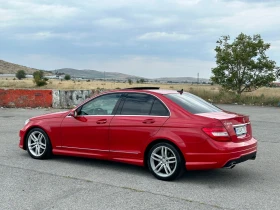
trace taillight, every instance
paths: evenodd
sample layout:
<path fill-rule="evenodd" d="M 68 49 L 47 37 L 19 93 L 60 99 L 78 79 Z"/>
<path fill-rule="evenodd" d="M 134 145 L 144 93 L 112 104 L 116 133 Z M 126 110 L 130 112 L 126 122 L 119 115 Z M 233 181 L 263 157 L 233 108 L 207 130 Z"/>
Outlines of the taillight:
<path fill-rule="evenodd" d="M 226 127 L 218 126 L 216 127 L 206 127 L 201 129 L 208 135 L 208 136 L 217 141 L 223 141 L 221 142 L 231 141 L 231 139 L 229 135 L 229 134 L 225 128 Z"/>

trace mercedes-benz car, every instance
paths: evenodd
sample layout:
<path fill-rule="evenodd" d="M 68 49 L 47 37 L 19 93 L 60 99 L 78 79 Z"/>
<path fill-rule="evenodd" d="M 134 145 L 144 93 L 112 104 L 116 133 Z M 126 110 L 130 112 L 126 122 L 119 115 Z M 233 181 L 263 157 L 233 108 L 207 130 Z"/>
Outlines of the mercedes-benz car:
<path fill-rule="evenodd" d="M 173 180 L 188 170 L 214 169 L 219 168 L 232 168 L 238 163 L 251 159 L 255 159 L 257 151 L 257 141 L 252 135 L 252 127 L 248 116 L 225 111 L 190 93 L 181 91 L 167 90 L 152 87 L 150 88 L 136 88 L 108 91 L 93 97 L 75 108 L 68 111 L 48 114 L 35 117 L 26 120 L 25 125 L 19 132 L 20 139 L 19 146 L 28 152 L 31 157 L 37 159 L 43 159 L 48 158 L 52 155 L 63 155 L 102 159 L 116 161 L 148 167 L 152 174 L 160 180 Z"/>

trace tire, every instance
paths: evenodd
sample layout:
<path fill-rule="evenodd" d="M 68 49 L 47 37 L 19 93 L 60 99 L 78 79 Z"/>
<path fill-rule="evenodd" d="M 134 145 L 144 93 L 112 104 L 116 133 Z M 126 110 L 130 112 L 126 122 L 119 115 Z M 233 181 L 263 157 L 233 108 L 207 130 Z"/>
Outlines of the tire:
<path fill-rule="evenodd" d="M 170 181 L 175 179 L 182 175 L 185 170 L 185 162 L 180 153 L 174 146 L 168 143 L 163 142 L 161 143 L 155 144 L 150 150 L 148 154 L 147 162 L 149 169 L 151 172 L 157 179 L 166 181 Z"/>
<path fill-rule="evenodd" d="M 26 148 L 30 156 L 35 159 L 46 159 L 51 157 L 52 153 L 52 147 L 48 136 L 46 133 L 46 132 L 39 128 L 35 128 L 31 130 L 30 130 L 26 138 Z"/>

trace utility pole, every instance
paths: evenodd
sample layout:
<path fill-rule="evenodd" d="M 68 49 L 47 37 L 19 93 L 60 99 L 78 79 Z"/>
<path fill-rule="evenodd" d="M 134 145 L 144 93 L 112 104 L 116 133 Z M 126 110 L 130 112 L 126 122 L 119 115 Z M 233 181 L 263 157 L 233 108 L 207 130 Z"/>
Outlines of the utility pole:
<path fill-rule="evenodd" d="M 197 75 L 197 84 L 199 84 L 199 72 Z"/>

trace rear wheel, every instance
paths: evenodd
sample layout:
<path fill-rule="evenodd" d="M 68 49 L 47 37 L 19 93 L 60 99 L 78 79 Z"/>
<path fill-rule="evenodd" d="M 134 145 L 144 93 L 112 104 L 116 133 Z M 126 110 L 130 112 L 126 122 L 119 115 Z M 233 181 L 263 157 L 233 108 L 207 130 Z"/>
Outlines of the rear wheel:
<path fill-rule="evenodd" d="M 155 145 L 151 148 L 148 154 L 148 165 L 149 169 L 156 178 L 167 181 L 173 180 L 183 173 L 184 171 L 184 161 L 179 152 L 174 146 L 168 143 L 163 142 Z"/>
<path fill-rule="evenodd" d="M 29 154 L 32 158 L 37 159 L 45 159 L 50 157 L 52 152 L 51 150 L 52 150 L 49 138 L 47 134 L 41 129 L 37 128 L 35 128 L 30 131 L 29 132 L 26 139 L 26 147 Z"/>

